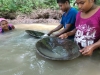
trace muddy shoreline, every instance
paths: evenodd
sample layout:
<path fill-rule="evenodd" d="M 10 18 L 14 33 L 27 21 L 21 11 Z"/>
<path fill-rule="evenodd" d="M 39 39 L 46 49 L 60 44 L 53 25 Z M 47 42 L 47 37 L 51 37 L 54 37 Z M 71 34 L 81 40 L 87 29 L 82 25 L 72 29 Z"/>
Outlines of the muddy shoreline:
<path fill-rule="evenodd" d="M 60 21 L 62 14 L 64 13 L 59 10 L 45 9 L 37 9 L 39 10 L 35 10 L 29 14 L 17 13 L 16 15 L 12 13 L 13 14 L 8 16 L 10 17 L 6 17 L 9 23 L 16 24 L 26 24 L 39 23 L 53 24 L 58 24 Z M 12 18 L 13 18 L 13 19 L 12 20 Z"/>

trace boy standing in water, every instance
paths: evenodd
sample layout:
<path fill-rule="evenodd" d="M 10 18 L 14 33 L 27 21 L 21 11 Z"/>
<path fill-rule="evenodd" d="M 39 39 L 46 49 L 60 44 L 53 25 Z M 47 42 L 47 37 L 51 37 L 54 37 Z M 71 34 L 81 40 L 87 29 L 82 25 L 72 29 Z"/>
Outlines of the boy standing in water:
<path fill-rule="evenodd" d="M 95 4 L 96 0 L 76 0 L 76 2 L 75 2 L 77 5 L 80 11 L 80 13 L 79 11 L 76 18 L 76 22 L 75 24 L 76 28 L 73 30 L 69 32 L 65 33 L 60 36 L 59 37 L 63 39 L 64 38 L 68 38 L 66 37 L 71 36 L 75 34 L 75 40 L 77 43 L 81 48 L 80 52 L 84 55 L 92 55 L 93 51 L 97 49 L 99 46 L 100 48 L 100 14 L 99 16 L 100 12 L 100 8 L 99 6 Z"/>
<path fill-rule="evenodd" d="M 0 18 L 0 33 L 1 33 L 11 30 L 16 28 L 12 25 L 10 23 L 9 25 L 6 19 L 2 18 Z"/>
<path fill-rule="evenodd" d="M 57 36 L 57 37 L 62 34 L 69 31 L 73 30 L 75 27 L 75 23 L 77 11 L 76 9 L 71 7 L 70 5 L 70 1 L 68 0 L 57 0 L 57 2 L 60 8 L 64 13 L 62 16 L 62 18 L 60 24 L 61 25 L 59 25 L 54 29 L 49 32 L 48 35 L 51 35 L 52 33 L 57 31 L 64 27 L 64 29 L 62 30 L 57 34 L 54 35 Z M 72 36 L 68 38 L 72 38 L 75 36 Z"/>

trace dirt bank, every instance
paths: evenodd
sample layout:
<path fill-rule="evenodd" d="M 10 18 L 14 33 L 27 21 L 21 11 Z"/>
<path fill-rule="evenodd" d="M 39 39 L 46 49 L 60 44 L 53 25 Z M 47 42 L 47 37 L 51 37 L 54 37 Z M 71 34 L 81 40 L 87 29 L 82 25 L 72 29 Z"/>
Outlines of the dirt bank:
<path fill-rule="evenodd" d="M 15 14 L 9 15 L 9 17 L 6 16 L 6 17 L 8 21 L 9 22 L 13 24 L 26 24 L 39 23 L 52 23 L 50 24 L 55 23 L 53 24 L 58 23 L 59 23 L 61 18 L 62 12 L 59 10 L 45 9 L 37 9 L 39 10 L 34 10 L 29 14 L 16 13 L 16 16 Z M 12 17 L 13 17 L 13 18 L 12 19 Z"/>

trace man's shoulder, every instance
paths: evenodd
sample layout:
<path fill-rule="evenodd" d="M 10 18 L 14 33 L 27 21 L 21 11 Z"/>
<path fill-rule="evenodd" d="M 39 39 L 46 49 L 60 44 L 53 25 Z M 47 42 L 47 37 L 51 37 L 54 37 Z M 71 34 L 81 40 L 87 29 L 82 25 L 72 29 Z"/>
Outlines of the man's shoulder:
<path fill-rule="evenodd" d="M 78 12 L 78 10 L 76 8 L 72 7 L 71 6 L 70 12 Z"/>

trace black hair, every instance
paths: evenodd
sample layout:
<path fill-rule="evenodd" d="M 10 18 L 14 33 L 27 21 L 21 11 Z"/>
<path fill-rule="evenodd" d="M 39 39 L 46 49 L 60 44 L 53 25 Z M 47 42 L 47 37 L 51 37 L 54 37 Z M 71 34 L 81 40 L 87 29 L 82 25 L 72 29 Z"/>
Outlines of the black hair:
<path fill-rule="evenodd" d="M 96 3 L 96 0 L 93 1 Z"/>
<path fill-rule="evenodd" d="M 68 1 L 69 4 L 70 2 L 70 0 L 61 0 L 57 0 L 57 3 L 66 3 L 64 2 Z"/>

